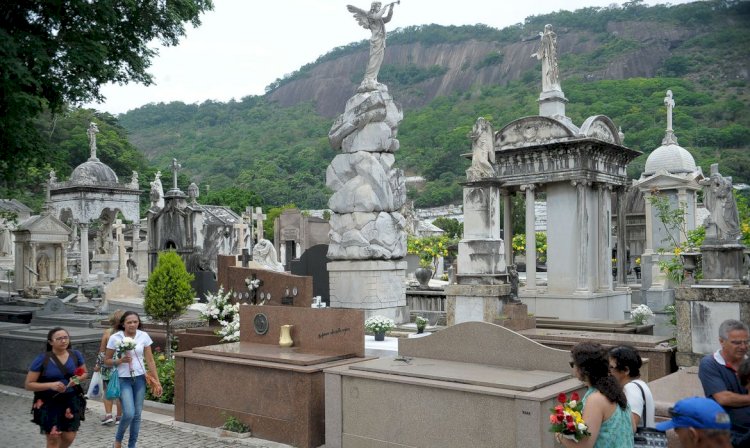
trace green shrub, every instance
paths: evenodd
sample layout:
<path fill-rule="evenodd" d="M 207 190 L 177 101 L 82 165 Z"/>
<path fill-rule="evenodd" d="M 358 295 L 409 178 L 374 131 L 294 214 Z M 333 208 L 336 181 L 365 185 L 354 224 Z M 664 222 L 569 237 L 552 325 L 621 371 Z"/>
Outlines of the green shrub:
<path fill-rule="evenodd" d="M 159 348 L 155 348 L 154 359 L 156 364 L 158 377 L 163 389 L 162 397 L 154 397 L 147 388 L 146 395 L 146 399 L 163 403 L 173 404 L 174 400 L 175 363 L 175 359 L 169 359 L 163 354 Z"/>

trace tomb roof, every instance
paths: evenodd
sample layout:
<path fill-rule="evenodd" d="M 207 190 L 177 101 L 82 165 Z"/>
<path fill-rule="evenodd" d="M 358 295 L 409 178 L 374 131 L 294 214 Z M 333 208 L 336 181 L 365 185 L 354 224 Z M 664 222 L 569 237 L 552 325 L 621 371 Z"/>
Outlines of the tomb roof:
<path fill-rule="evenodd" d="M 647 158 L 643 175 L 646 176 L 652 175 L 661 170 L 664 170 L 671 174 L 688 173 L 696 172 L 697 168 L 694 158 L 686 149 L 680 146 L 675 142 L 670 142 L 655 149 Z"/>
<path fill-rule="evenodd" d="M 75 168 L 70 177 L 70 182 L 74 184 L 83 185 L 95 185 L 103 182 L 110 183 L 118 183 L 118 178 L 114 171 L 108 166 L 97 159 L 90 159 Z"/>

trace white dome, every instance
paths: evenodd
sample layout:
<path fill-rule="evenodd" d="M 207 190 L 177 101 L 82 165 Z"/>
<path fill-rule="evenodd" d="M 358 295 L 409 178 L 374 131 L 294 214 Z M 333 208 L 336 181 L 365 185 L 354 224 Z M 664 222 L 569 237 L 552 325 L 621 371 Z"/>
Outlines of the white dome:
<path fill-rule="evenodd" d="M 114 171 L 108 166 L 97 159 L 95 160 L 89 159 L 89 160 L 75 168 L 71 174 L 70 181 L 76 184 L 85 185 L 94 185 L 102 182 L 111 183 L 117 183 L 118 179 Z"/>
<path fill-rule="evenodd" d="M 661 146 L 654 150 L 647 158 L 643 175 L 652 175 L 661 170 L 665 170 L 671 174 L 690 173 L 697 171 L 696 163 L 693 157 L 685 148 L 673 143 L 669 143 Z"/>

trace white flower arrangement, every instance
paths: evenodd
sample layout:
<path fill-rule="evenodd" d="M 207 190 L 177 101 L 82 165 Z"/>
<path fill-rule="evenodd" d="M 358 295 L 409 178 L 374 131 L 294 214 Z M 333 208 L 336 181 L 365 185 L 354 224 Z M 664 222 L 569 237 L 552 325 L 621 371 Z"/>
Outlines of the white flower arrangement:
<path fill-rule="evenodd" d="M 369 318 L 365 321 L 365 326 L 366 330 L 375 333 L 383 333 L 388 331 L 395 326 L 395 322 L 391 319 L 380 315 L 376 315 Z"/>
<path fill-rule="evenodd" d="M 248 279 L 250 278 L 246 279 L 246 284 L 249 290 L 252 291 L 259 288 L 261 285 L 261 280 L 256 278 L 257 279 Z"/>
<path fill-rule="evenodd" d="M 116 353 L 118 358 L 122 358 L 126 355 L 128 351 L 132 351 L 136 349 L 136 343 L 134 339 L 126 336 L 120 341 L 116 345 Z M 129 368 L 131 377 L 134 377 L 134 370 L 132 366 L 132 359 L 129 363 Z M 135 357 L 138 355 L 134 353 Z"/>
<path fill-rule="evenodd" d="M 416 316 L 415 321 L 417 328 L 424 328 L 426 327 L 428 323 L 428 319 L 425 318 L 421 316 Z"/>
<path fill-rule="evenodd" d="M 200 312 L 201 318 L 208 320 L 213 319 L 219 321 L 231 321 L 234 315 L 239 312 L 239 304 L 231 304 L 231 291 L 224 294 L 223 287 L 220 287 L 217 293 L 218 294 L 206 293 L 207 302 L 204 309 Z"/>
<path fill-rule="evenodd" d="M 636 325 L 641 325 L 645 323 L 649 318 L 654 316 L 653 312 L 646 304 L 641 304 L 631 311 L 631 316 L 633 320 Z"/>
<path fill-rule="evenodd" d="M 233 315 L 232 320 L 219 320 L 222 327 L 216 334 L 222 337 L 221 342 L 234 342 L 239 341 L 240 337 L 240 316 L 239 311 Z"/>

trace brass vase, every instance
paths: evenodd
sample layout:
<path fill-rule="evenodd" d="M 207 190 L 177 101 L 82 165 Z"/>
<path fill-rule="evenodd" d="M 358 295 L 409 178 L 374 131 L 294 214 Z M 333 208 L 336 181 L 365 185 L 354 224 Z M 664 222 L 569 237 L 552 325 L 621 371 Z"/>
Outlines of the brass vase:
<path fill-rule="evenodd" d="M 291 330 L 294 325 L 282 325 L 280 329 L 280 334 L 279 345 L 282 347 L 290 347 L 294 344 L 293 340 L 291 336 Z"/>

